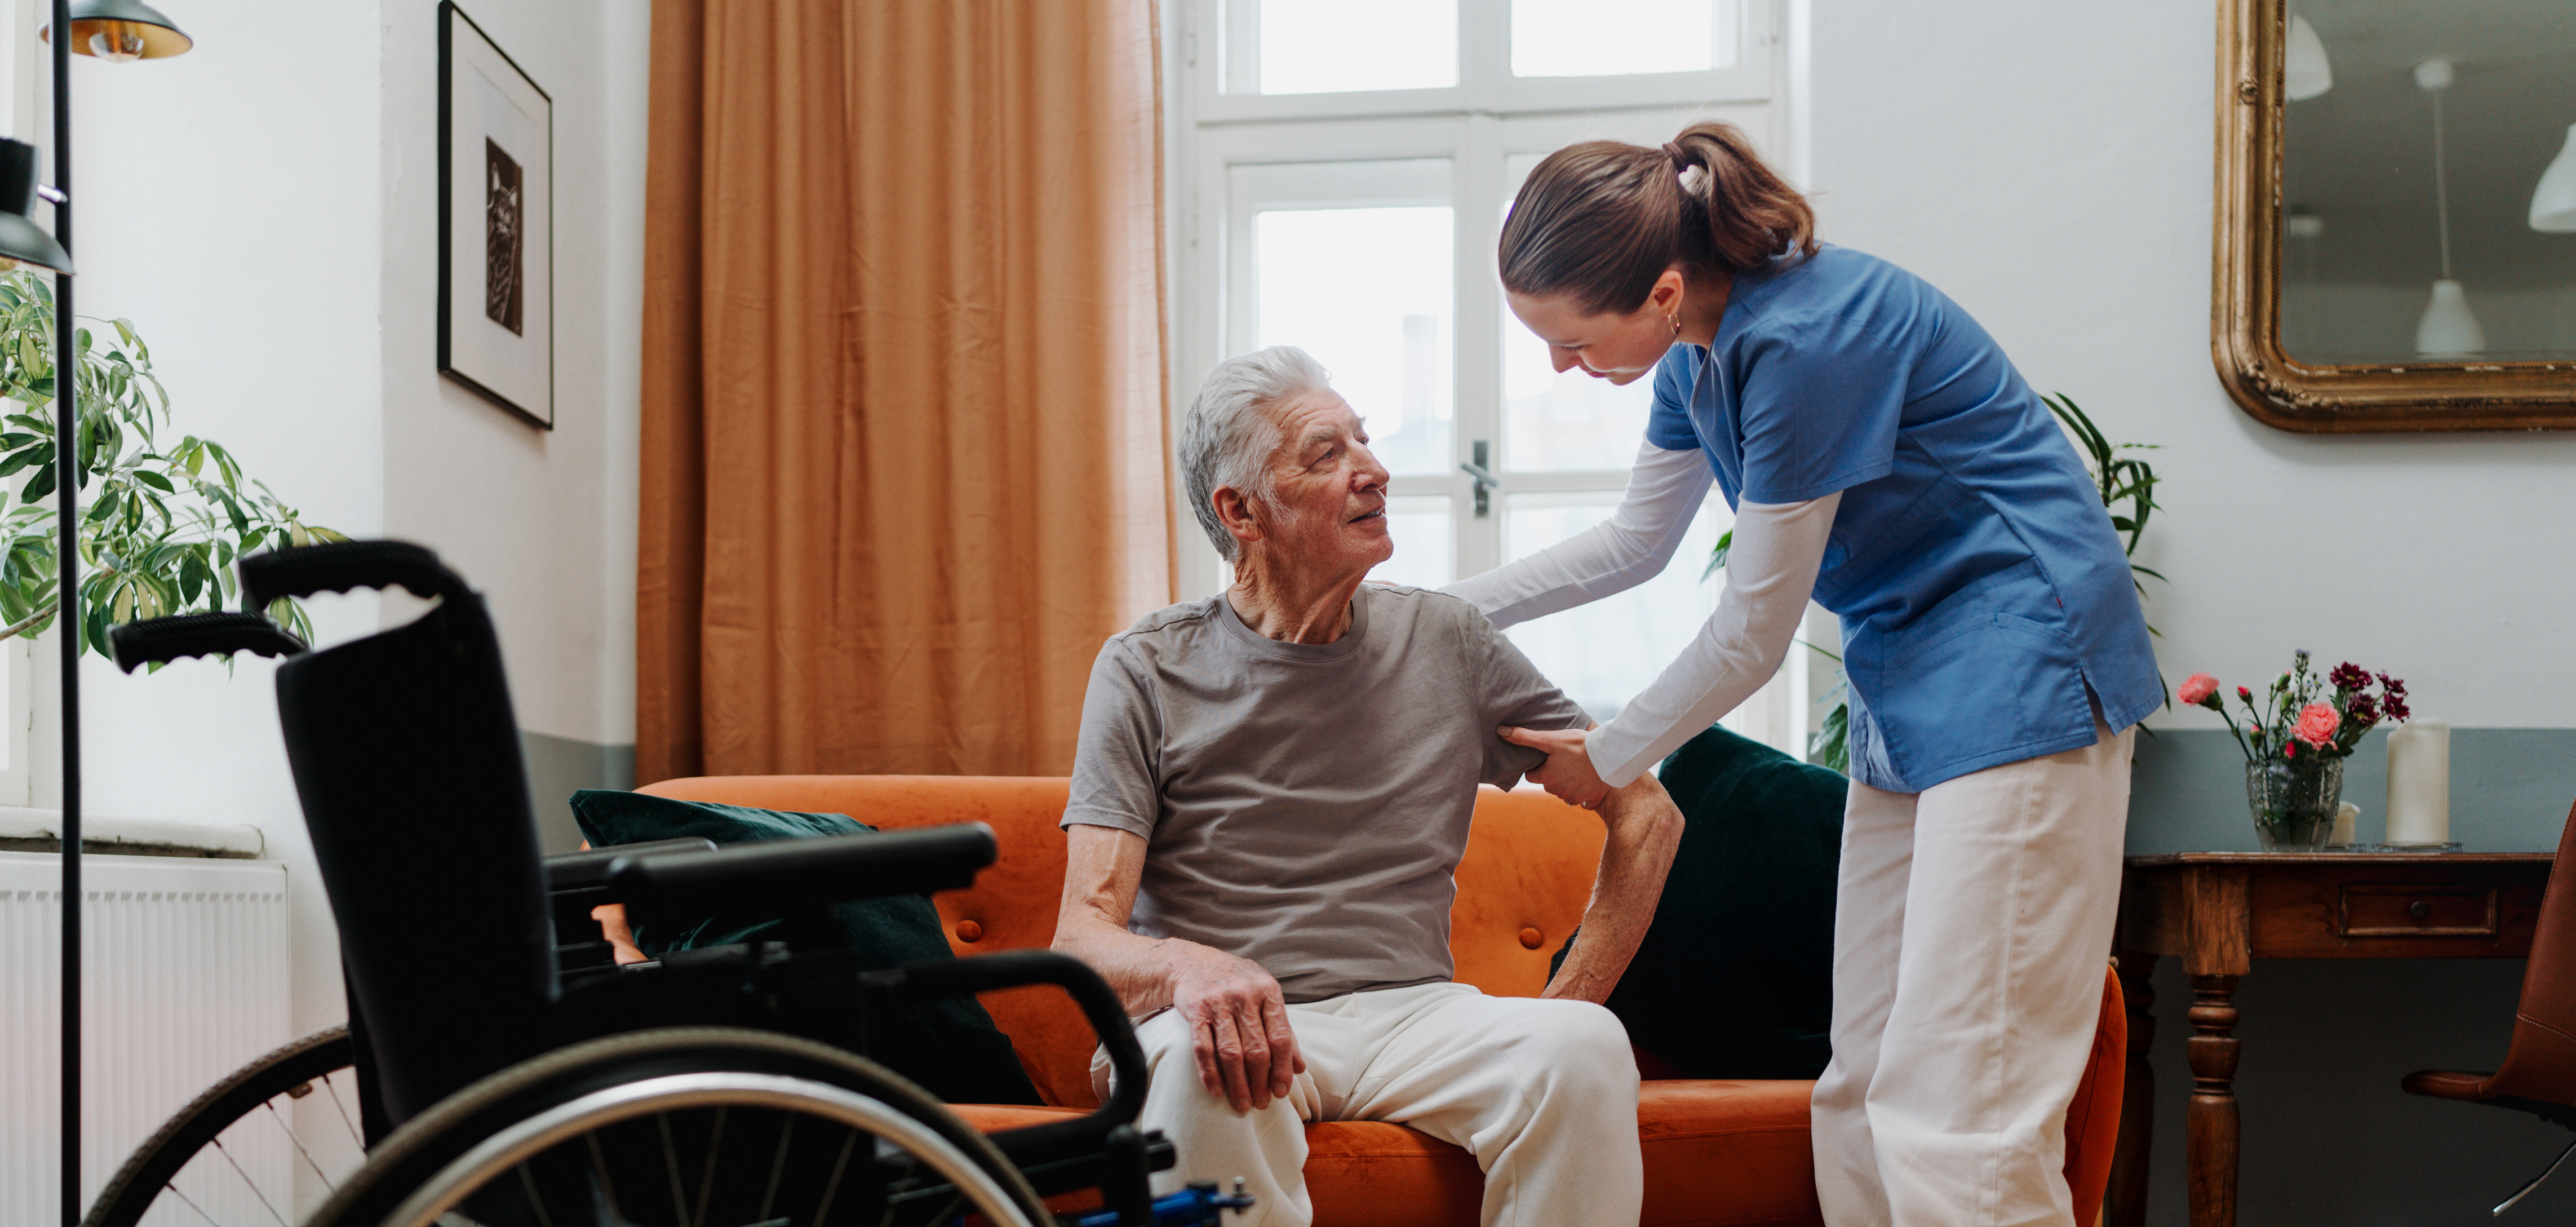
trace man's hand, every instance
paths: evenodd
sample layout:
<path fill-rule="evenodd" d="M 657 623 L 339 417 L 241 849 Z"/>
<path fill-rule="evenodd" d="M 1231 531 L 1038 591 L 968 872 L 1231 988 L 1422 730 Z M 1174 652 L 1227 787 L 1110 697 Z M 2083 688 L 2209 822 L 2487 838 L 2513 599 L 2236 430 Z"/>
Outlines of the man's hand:
<path fill-rule="evenodd" d="M 1589 761 L 1585 730 L 1536 730 L 1505 726 L 1497 731 L 1507 742 L 1546 753 L 1547 760 L 1539 769 L 1526 773 L 1526 778 L 1566 802 L 1592 810 L 1611 792 Z"/>
<path fill-rule="evenodd" d="M 1192 1027 L 1194 1054 L 1202 1082 L 1211 1093 L 1224 1096 L 1236 1111 L 1266 1109 L 1273 1099 L 1287 1096 L 1294 1076 L 1305 1069 L 1286 1012 L 1283 995 L 1275 979 L 1256 963 L 1193 943 L 1170 939 L 1164 943 L 1169 959 L 1173 1006 Z"/>
<path fill-rule="evenodd" d="M 1068 829 L 1066 886 L 1053 947 L 1089 963 L 1117 991 L 1131 1016 L 1142 1016 L 1170 1005 L 1192 1026 L 1194 1053 L 1203 1085 L 1241 1111 L 1264 1108 L 1289 1092 L 1293 1077 L 1305 1069 L 1276 979 L 1256 963 L 1178 938 L 1153 939 L 1127 931 L 1145 858 L 1146 840 L 1125 830 L 1078 824 Z"/>

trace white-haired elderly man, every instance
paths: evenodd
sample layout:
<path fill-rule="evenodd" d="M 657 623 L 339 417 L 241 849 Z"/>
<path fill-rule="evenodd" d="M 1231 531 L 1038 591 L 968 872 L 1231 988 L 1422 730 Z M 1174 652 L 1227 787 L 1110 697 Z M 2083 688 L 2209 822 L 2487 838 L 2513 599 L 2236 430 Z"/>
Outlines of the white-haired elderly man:
<path fill-rule="evenodd" d="M 1398 1121 L 1469 1150 L 1486 1172 L 1483 1223 L 1543 1227 L 1636 1224 L 1643 1185 L 1636 1120 L 1638 1074 L 1622 1026 L 1601 1004 L 1645 933 L 1678 841 L 1682 817 L 1650 775 L 1599 804 L 1608 839 L 1580 937 L 1543 999 L 1493 998 L 1451 980 L 1449 913 L 1478 783 L 1509 787 L 1545 756 L 1510 740 L 1524 729 L 1581 729 L 1590 722 L 1467 602 L 1441 593 L 1362 582 L 1393 551 L 1384 515 L 1388 475 L 1371 454 L 1363 422 L 1304 351 L 1278 346 L 1219 364 L 1195 397 L 1178 449 L 1192 510 L 1236 575 L 1227 593 L 1155 612 L 1105 644 L 1090 675 L 1067 814 L 1069 866 L 1055 946 L 1094 965 L 1124 996 L 1153 1072 L 1142 1123 L 1172 1138 L 1179 1164 L 1158 1186 L 1244 1176 L 1257 1199 L 1253 1223 L 1301 1227 L 1311 1221 L 1303 1121 Z"/>

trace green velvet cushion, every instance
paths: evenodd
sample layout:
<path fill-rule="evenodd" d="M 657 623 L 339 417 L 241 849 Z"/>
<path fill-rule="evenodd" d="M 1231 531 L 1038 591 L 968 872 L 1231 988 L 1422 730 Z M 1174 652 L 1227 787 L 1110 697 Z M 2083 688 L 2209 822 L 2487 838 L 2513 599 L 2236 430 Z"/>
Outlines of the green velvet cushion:
<path fill-rule="evenodd" d="M 1685 832 L 1647 937 L 1606 1005 L 1624 1021 L 1635 1044 L 1695 1078 L 1806 1079 L 1818 1076 L 1828 1062 L 1833 920 L 1846 778 L 1714 726 L 1681 747 L 1660 767 L 1659 778 L 1685 817 Z"/>
<path fill-rule="evenodd" d="M 880 1004 L 869 1016 L 869 1055 L 948 1102 L 1036 1104 L 1042 1102 L 1005 1037 L 978 1001 L 965 997 L 924 1002 Z M 631 792 L 580 789 L 570 797 L 576 820 L 593 847 L 700 836 L 721 845 L 874 831 L 844 815 L 798 813 L 672 799 Z M 936 911 L 925 896 L 909 895 L 843 902 L 833 908 L 863 969 L 871 970 L 953 957 Z M 684 926 L 637 926 L 635 943 L 648 955 L 752 941 L 781 925 L 778 917 L 717 913 Z"/>

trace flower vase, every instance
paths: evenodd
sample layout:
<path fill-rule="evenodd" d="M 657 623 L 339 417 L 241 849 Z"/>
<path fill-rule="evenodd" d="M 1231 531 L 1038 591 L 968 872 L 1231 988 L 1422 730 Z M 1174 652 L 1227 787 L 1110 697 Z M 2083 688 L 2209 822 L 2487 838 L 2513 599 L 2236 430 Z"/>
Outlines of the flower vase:
<path fill-rule="evenodd" d="M 2289 760 L 2273 759 L 2247 764 L 2247 792 L 2255 827 L 2264 851 L 2307 852 L 2322 850 L 2330 841 L 2339 804 L 2343 758 L 2312 754 Z"/>

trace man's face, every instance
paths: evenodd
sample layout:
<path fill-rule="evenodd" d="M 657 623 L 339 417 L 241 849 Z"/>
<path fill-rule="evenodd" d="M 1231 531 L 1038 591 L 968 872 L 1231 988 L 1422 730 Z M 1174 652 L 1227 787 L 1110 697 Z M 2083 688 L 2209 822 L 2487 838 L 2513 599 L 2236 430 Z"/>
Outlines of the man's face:
<path fill-rule="evenodd" d="M 1262 540 L 1246 543 L 1249 550 L 1262 552 L 1268 565 L 1308 571 L 1354 568 L 1363 572 L 1392 556 L 1393 548 L 1384 512 L 1389 475 L 1370 452 L 1362 420 L 1339 394 L 1323 388 L 1306 394 L 1279 411 L 1280 444 L 1268 461 L 1275 505 L 1264 518 Z"/>

